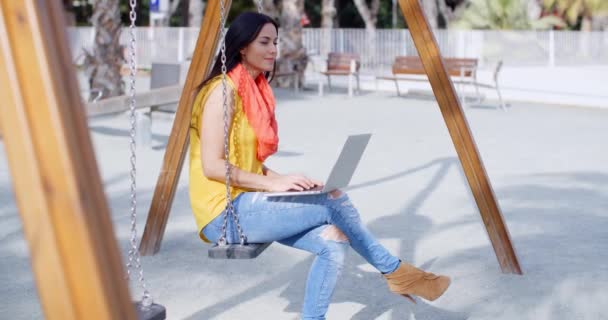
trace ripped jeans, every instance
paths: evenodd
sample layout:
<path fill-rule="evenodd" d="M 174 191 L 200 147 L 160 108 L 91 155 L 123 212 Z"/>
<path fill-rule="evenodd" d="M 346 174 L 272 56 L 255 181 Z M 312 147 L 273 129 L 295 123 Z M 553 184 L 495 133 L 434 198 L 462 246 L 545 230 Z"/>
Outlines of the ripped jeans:
<path fill-rule="evenodd" d="M 330 303 L 331 297 L 344 264 L 345 253 L 349 245 L 368 262 L 382 273 L 391 273 L 399 267 L 400 260 L 388 252 L 364 226 L 357 210 L 352 204 L 347 194 L 337 191 L 339 195 L 334 199 L 335 193 L 304 196 L 291 196 L 271 198 L 264 197 L 262 193 L 248 192 L 240 194 L 234 201 L 234 206 L 238 214 L 240 223 L 249 243 L 263 243 L 275 241 L 288 246 L 308 251 L 316 255 L 308 275 L 302 313 L 302 319 L 324 319 Z M 206 238 L 215 243 L 219 239 L 223 222 L 223 214 L 215 219 L 202 230 Z M 227 230 L 227 242 L 232 243 L 239 243 L 238 234 L 230 218 Z M 339 238 L 328 236 L 329 232 L 322 232 L 334 224 L 348 239 Z"/>

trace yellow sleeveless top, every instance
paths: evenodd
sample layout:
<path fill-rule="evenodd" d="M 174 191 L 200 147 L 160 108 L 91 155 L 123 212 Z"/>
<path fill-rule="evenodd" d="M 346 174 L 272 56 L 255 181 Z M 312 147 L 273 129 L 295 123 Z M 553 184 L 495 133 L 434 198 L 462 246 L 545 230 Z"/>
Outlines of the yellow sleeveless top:
<path fill-rule="evenodd" d="M 225 183 L 208 179 L 203 174 L 201 155 L 201 143 L 205 143 L 200 138 L 200 118 L 203 113 L 203 108 L 213 89 L 222 83 L 220 76 L 214 78 L 201 89 L 196 98 L 193 107 L 189 133 L 190 137 L 189 193 L 191 205 L 201 239 L 206 242 L 210 242 L 200 231 L 214 219 L 222 213 L 226 205 L 226 190 Z M 235 105 L 235 110 L 229 132 L 229 160 L 231 164 L 243 170 L 263 175 L 263 164 L 256 158 L 257 146 L 257 140 L 253 130 L 249 124 L 242 107 L 242 101 L 231 79 L 227 77 L 228 85 L 233 88 Z M 241 193 L 252 190 L 231 186 L 231 194 L 233 199 Z"/>

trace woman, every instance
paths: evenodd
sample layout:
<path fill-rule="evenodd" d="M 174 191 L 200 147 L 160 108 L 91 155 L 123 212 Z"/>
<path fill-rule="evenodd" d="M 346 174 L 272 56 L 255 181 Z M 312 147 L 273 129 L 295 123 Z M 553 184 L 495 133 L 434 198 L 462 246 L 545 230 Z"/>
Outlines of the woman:
<path fill-rule="evenodd" d="M 414 301 L 410 295 L 416 295 L 431 300 L 438 298 L 450 284 L 450 278 L 427 273 L 403 262 L 388 252 L 364 226 L 356 209 L 351 203 L 347 195 L 339 190 L 326 194 L 310 196 L 267 198 L 259 191 L 305 190 L 322 184 L 301 175 L 282 175 L 264 166 L 264 159 L 276 152 L 278 143 L 277 126 L 274 115 L 275 99 L 266 77 L 275 69 L 278 27 L 276 22 L 269 17 L 258 13 L 243 13 L 233 21 L 226 36 L 227 97 L 231 124 L 229 131 L 232 195 L 240 223 L 249 243 L 263 243 L 275 241 L 285 245 L 309 251 L 317 255 L 308 276 L 302 313 L 303 319 L 324 319 L 339 275 L 343 266 L 345 250 L 350 246 L 384 275 L 391 291 Z M 192 206 L 202 240 L 216 243 L 222 234 L 224 219 L 222 214 L 226 203 L 223 92 L 220 57 L 218 57 L 210 76 L 203 83 L 194 103 L 190 133 L 190 196 Z M 238 233 L 230 219 L 227 230 L 227 242 L 239 243 Z"/>

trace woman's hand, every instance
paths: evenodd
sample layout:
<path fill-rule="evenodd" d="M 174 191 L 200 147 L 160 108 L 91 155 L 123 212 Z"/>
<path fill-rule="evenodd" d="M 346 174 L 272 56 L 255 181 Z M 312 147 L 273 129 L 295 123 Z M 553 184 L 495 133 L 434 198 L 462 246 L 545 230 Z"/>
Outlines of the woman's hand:
<path fill-rule="evenodd" d="M 303 175 L 296 174 L 292 175 L 279 175 L 270 177 L 269 184 L 267 188 L 270 192 L 297 191 L 302 191 L 311 189 L 315 187 L 322 186 L 323 183 L 308 178 Z"/>

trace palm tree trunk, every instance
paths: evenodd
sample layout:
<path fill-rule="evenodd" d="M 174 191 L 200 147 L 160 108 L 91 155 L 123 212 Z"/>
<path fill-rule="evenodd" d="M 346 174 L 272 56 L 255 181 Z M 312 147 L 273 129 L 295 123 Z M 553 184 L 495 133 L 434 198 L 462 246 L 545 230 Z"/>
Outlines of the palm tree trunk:
<path fill-rule="evenodd" d="M 336 11 L 335 0 L 322 0 L 322 6 L 321 11 L 322 19 L 321 24 L 321 28 L 333 28 L 334 26 L 334 20 L 336 16 Z"/>
<path fill-rule="evenodd" d="M 363 50 L 368 50 L 367 54 L 360 54 L 364 57 L 371 57 L 376 56 L 376 29 L 377 17 L 379 8 L 380 0 L 372 0 L 371 5 L 368 9 L 368 7 L 365 0 L 354 0 L 354 3 L 358 11 L 364 22 L 367 33 L 367 37 L 366 46 L 364 46 Z M 368 63 L 371 61 L 362 61 L 362 63 Z"/>
<path fill-rule="evenodd" d="M 331 51 L 332 35 L 332 30 L 330 30 L 334 28 L 334 22 L 336 15 L 337 9 L 336 11 L 335 0 L 322 0 L 321 17 L 322 15 L 321 26 L 321 37 L 320 50 L 319 55 L 325 56 Z"/>
<path fill-rule="evenodd" d="M 281 19 L 280 18 L 280 15 L 279 10 L 277 6 L 277 1 L 273 0 L 263 0 L 262 3 L 262 7 L 263 13 L 277 20 Z"/>
<path fill-rule="evenodd" d="M 205 5 L 202 0 L 188 0 L 189 2 L 188 8 L 189 12 L 188 26 L 192 27 L 200 27 L 202 23 L 203 14 L 205 6 Z"/>
<path fill-rule="evenodd" d="M 371 7 L 368 8 L 365 0 L 354 0 L 354 3 L 360 15 L 364 21 L 366 29 L 370 30 L 371 29 L 375 30 L 376 28 L 377 16 L 379 8 L 379 0 L 372 0 Z"/>
<path fill-rule="evenodd" d="M 438 28 L 439 24 L 438 23 L 438 9 L 437 0 L 419 0 L 422 4 L 423 10 L 426 16 L 430 26 L 434 29 Z M 439 0 L 442 1 L 444 0 Z"/>
<path fill-rule="evenodd" d="M 298 72 L 303 83 L 304 72 L 308 59 L 306 51 L 303 46 L 302 35 L 302 27 L 300 23 L 301 14 L 304 12 L 304 0 L 284 0 L 282 6 L 282 11 L 280 17 L 280 22 L 282 30 L 280 48 L 280 56 L 277 62 L 277 70 L 280 71 L 290 72 L 294 70 Z M 291 85 L 292 77 L 281 77 L 276 79 L 278 86 L 285 87 Z"/>
<path fill-rule="evenodd" d="M 95 32 L 93 53 L 85 53 L 85 72 L 89 78 L 90 90 L 97 90 L 101 92 L 101 98 L 107 98 L 124 94 L 124 85 L 122 81 L 121 68 L 124 62 L 123 53 L 123 49 L 119 42 L 121 31 L 121 22 L 119 8 L 119 0 L 108 0 L 104 1 L 96 1 L 93 14 L 91 19 Z"/>

